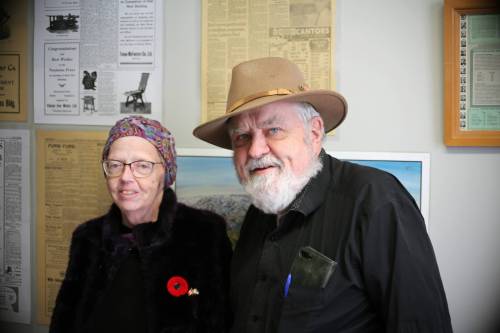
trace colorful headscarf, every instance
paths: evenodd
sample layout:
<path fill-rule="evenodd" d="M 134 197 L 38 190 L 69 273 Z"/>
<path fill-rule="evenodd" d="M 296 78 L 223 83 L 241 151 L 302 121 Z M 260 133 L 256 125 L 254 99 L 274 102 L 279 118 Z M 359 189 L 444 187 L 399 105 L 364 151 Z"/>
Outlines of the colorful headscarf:
<path fill-rule="evenodd" d="M 158 121 L 145 118 L 141 116 L 130 116 L 117 121 L 115 125 L 110 129 L 108 137 L 102 153 L 102 161 L 107 158 L 112 143 L 121 137 L 130 136 L 137 136 L 145 139 L 151 143 L 159 152 L 163 159 L 165 170 L 165 186 L 168 187 L 174 183 L 177 169 L 176 158 L 175 144 L 173 135 L 164 127 Z"/>

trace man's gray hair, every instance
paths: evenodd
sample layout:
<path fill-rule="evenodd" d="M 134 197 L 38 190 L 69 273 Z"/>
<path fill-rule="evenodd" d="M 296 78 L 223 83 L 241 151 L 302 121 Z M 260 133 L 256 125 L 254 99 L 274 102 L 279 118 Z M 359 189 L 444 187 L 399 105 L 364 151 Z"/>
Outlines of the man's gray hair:
<path fill-rule="evenodd" d="M 310 120 L 315 117 L 321 117 L 320 115 L 315 109 L 312 105 L 306 102 L 298 102 L 297 104 L 297 108 L 295 108 L 295 110 L 297 114 L 304 124 L 305 128 L 308 129 L 310 128 Z M 322 140 L 323 138 L 324 140 L 325 136 L 324 127 L 323 129 L 323 135 Z"/>

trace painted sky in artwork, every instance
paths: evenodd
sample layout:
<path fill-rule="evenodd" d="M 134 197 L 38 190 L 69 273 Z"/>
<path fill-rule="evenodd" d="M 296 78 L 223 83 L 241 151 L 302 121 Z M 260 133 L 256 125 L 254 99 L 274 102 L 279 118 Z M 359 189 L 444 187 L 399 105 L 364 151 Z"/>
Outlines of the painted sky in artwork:
<path fill-rule="evenodd" d="M 392 174 L 400 181 L 411 195 L 412 195 L 419 207 L 421 207 L 421 195 L 422 173 L 422 163 L 419 161 L 394 161 L 372 160 L 351 160 L 351 162 L 376 168 L 383 170 Z"/>
<path fill-rule="evenodd" d="M 186 197 L 203 195 L 222 194 L 243 194 L 244 192 L 237 179 L 235 171 L 233 166 L 231 157 L 188 156 L 179 156 L 177 159 L 178 169 L 176 183 L 176 191 L 180 197 Z"/>

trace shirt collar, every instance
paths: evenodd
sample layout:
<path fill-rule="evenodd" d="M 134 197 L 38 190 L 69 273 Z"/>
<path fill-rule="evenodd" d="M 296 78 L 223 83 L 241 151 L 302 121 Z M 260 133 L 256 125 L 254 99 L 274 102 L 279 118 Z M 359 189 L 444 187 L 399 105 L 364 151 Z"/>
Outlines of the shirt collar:
<path fill-rule="evenodd" d="M 322 168 L 318 174 L 310 179 L 310 180 L 291 203 L 287 212 L 294 211 L 298 212 L 306 216 L 313 212 L 324 200 L 327 191 L 331 184 L 331 177 L 329 157 L 323 149 L 322 149 L 319 155 L 320 161 L 321 159 Z"/>

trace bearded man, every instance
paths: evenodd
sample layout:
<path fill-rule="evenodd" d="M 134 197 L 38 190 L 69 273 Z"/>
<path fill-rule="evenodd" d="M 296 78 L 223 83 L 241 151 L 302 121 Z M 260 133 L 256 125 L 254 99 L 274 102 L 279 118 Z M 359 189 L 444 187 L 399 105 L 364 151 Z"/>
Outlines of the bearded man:
<path fill-rule="evenodd" d="M 325 132 L 335 128 L 345 119 L 347 106 L 345 99 L 339 93 L 329 90 L 309 90 L 296 64 L 282 58 L 262 58 L 238 64 L 233 70 L 225 115 L 197 127 L 193 132 L 198 138 L 223 148 L 232 149 L 234 165 L 240 181 L 253 200 L 246 215 L 234 253 L 231 270 L 231 301 L 235 317 L 232 333 L 302 332 L 452 332 L 447 302 L 434 253 L 422 216 L 414 200 L 394 176 L 382 171 L 338 160 L 326 154 L 322 147 Z"/>

